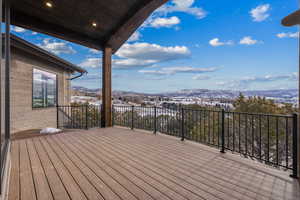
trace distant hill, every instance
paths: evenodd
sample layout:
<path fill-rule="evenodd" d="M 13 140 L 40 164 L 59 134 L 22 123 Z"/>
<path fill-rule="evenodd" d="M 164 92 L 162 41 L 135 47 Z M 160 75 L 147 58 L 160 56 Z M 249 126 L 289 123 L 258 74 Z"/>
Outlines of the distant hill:
<path fill-rule="evenodd" d="M 246 96 L 260 96 L 269 98 L 280 99 L 294 99 L 298 97 L 298 89 L 289 89 L 267 90 L 254 90 L 242 91 L 224 90 L 220 90 L 198 89 L 184 89 L 178 91 L 166 93 L 149 94 L 145 93 L 126 91 L 113 91 L 113 96 L 158 96 L 175 97 L 173 96 L 181 97 L 179 96 L 186 97 L 196 97 L 194 96 L 205 98 L 236 98 L 239 94 L 241 92 Z M 75 86 L 72 88 L 74 92 L 86 93 L 97 94 L 99 95 L 101 89 L 90 89 L 83 87 L 77 86 Z"/>

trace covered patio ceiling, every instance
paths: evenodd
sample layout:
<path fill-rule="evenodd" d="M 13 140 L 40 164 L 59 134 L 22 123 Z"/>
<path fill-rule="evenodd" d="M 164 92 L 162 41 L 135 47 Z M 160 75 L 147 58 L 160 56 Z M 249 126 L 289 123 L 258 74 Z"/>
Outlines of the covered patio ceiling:
<path fill-rule="evenodd" d="M 163 4 L 169 0 L 37 0 L 11 0 L 11 24 L 38 32 L 43 33 L 65 40 L 80 44 L 95 49 L 101 50 L 105 47 L 111 47 L 114 54 L 121 46 L 132 34 L 147 18 L 152 12 Z"/>

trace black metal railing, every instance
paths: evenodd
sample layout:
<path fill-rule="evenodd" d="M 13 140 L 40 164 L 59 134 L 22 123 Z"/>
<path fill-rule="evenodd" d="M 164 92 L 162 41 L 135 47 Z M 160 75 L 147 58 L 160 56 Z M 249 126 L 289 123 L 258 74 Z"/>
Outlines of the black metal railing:
<path fill-rule="evenodd" d="M 58 128 L 67 129 L 85 129 L 99 127 L 101 126 L 101 108 L 100 106 L 90 105 L 85 105 L 73 106 L 69 105 L 67 106 L 57 106 L 57 126 Z"/>
<path fill-rule="evenodd" d="M 292 176 L 297 177 L 297 114 L 289 115 L 282 115 L 260 114 L 236 112 L 221 110 L 199 110 L 183 108 L 173 109 L 158 107 L 124 106 L 113 106 L 113 121 L 114 125 L 124 126 L 133 129 L 135 128 L 148 130 L 178 137 L 182 140 L 186 139 L 220 148 L 221 152 L 229 151 L 241 153 L 240 154 L 276 167 L 280 167 L 294 171 Z"/>
<path fill-rule="evenodd" d="M 212 110 L 180 108 L 175 109 L 159 107 L 125 106 L 119 106 L 113 105 L 113 125 L 124 126 L 133 129 L 142 129 L 178 137 L 182 140 L 186 139 L 219 148 L 221 152 L 225 153 L 226 151 L 237 152 L 246 157 L 248 157 L 275 167 L 280 167 L 293 171 L 292 177 L 297 177 L 297 114 L 289 115 L 277 115 L 236 112 L 221 110 Z M 101 127 L 101 110 L 100 106 L 86 105 L 78 106 L 57 106 L 57 128 L 85 129 L 97 127 Z"/>

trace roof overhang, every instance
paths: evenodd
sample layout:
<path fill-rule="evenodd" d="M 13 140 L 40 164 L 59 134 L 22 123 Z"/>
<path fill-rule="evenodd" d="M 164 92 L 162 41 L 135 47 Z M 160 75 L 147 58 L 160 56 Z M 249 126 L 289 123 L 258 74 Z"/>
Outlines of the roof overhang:
<path fill-rule="evenodd" d="M 86 70 L 67 61 L 43 49 L 18 37 L 12 34 L 11 35 L 11 44 L 12 48 L 15 48 L 39 58 L 54 64 L 56 66 L 73 73 L 78 72 L 82 74 L 87 72 Z M 4 37 L 3 34 L 2 37 Z"/>
<path fill-rule="evenodd" d="M 286 26 L 290 26 L 299 25 L 300 23 L 300 10 L 298 10 L 296 11 L 291 14 L 287 16 L 283 19 L 282 20 L 282 25 Z"/>
<path fill-rule="evenodd" d="M 169 0 L 38 0 L 11 0 L 11 24 L 42 33 L 47 34 L 65 40 L 83 45 L 92 48 L 100 50 L 107 46 L 112 48 L 114 53 L 121 47 L 141 24 L 150 16 L 153 11 Z M 51 8 L 46 5 L 47 1 L 51 3 Z"/>

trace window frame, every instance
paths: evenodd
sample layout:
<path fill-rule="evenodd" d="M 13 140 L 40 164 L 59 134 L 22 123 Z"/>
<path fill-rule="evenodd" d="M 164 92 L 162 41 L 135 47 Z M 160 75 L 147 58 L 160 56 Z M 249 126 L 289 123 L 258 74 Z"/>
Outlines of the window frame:
<path fill-rule="evenodd" d="M 57 106 L 58 104 L 58 74 L 52 71 L 47 70 L 36 67 L 33 67 L 32 70 L 32 92 L 31 96 L 32 102 L 32 109 L 42 109 L 53 108 Z M 56 86 L 55 87 L 55 101 L 54 105 L 48 106 L 49 105 L 45 106 L 34 106 L 34 96 L 33 98 L 34 90 L 34 70 L 38 70 L 40 71 L 49 73 L 55 75 L 55 80 L 56 78 L 55 82 Z M 46 100 L 47 102 L 47 99 Z"/>

